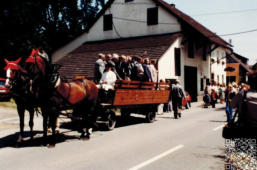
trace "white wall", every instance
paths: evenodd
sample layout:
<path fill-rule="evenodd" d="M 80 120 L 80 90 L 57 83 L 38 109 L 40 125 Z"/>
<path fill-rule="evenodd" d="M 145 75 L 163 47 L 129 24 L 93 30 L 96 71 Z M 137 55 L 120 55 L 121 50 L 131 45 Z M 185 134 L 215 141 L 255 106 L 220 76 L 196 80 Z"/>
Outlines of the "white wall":
<path fill-rule="evenodd" d="M 201 78 L 205 79 L 204 80 L 204 88 L 206 85 L 206 79 L 210 79 L 210 55 L 207 54 L 205 62 L 202 57 L 203 56 L 203 52 L 202 48 L 196 49 L 194 44 L 194 49 L 195 53 L 194 54 L 194 58 L 189 58 L 188 55 L 188 48 L 186 43 L 182 48 L 182 56 L 181 63 L 183 67 L 182 69 L 181 67 L 181 76 L 180 78 L 182 86 L 184 87 L 184 66 L 189 66 L 198 68 L 197 69 L 197 95 L 203 95 L 203 92 L 205 91 L 201 91 Z"/>
<path fill-rule="evenodd" d="M 158 72 L 159 80 L 163 79 L 165 82 L 165 79 L 176 79 L 179 77 L 175 76 L 175 70 L 174 53 L 174 49 L 180 47 L 179 42 L 180 44 L 180 39 L 177 39 L 169 48 L 159 60 L 158 63 Z"/>
<path fill-rule="evenodd" d="M 226 72 L 224 70 L 226 67 L 226 53 L 224 48 L 220 47 L 216 49 L 212 52 L 211 57 L 213 60 L 214 58 L 214 63 L 211 64 L 211 72 L 214 73 L 214 81 L 221 84 L 224 83 L 226 84 Z M 219 58 L 220 62 L 218 63 L 217 61 Z M 222 77 L 224 77 L 223 82 L 222 81 Z M 224 62 L 224 64 L 221 63 Z"/>
<path fill-rule="evenodd" d="M 103 31 L 103 16 L 99 18 L 97 22 L 93 26 L 88 33 L 85 33 L 76 39 L 60 49 L 53 53 L 53 61 L 55 62 L 59 60 L 59 59 L 67 54 L 81 45 L 85 42 L 101 40 L 123 38 L 154 35 L 168 33 L 172 33 L 181 31 L 181 27 L 176 18 L 169 13 L 161 7 L 158 7 L 158 19 L 159 25 L 149 26 L 147 24 L 147 9 L 152 7 L 156 7 L 155 3 L 151 0 L 136 0 L 131 2 L 125 3 L 125 0 L 115 0 L 109 9 L 106 10 L 105 14 L 113 14 L 113 26 L 114 24 L 113 30 L 107 31 Z M 137 21 L 128 21 L 123 19 L 136 20 Z M 121 17 L 122 19 L 116 19 Z"/>
<path fill-rule="evenodd" d="M 189 66 L 198 68 L 197 69 L 197 94 L 199 95 L 203 95 L 203 91 L 201 91 L 201 78 L 205 79 L 204 80 L 204 88 L 206 85 L 206 78 L 210 79 L 210 55 L 207 54 L 205 62 L 202 58 L 202 48 L 196 49 L 195 48 L 195 53 L 194 58 L 188 58 L 188 52 L 187 45 L 181 45 L 182 37 L 180 37 L 175 41 L 165 53 L 159 60 L 158 64 L 159 74 L 159 80 L 164 79 L 162 80 L 169 79 L 179 79 L 181 83 L 182 87 L 185 87 L 184 80 L 184 66 Z M 174 49 L 177 48 L 181 48 L 181 76 L 175 76 L 175 70 L 174 53 Z"/>

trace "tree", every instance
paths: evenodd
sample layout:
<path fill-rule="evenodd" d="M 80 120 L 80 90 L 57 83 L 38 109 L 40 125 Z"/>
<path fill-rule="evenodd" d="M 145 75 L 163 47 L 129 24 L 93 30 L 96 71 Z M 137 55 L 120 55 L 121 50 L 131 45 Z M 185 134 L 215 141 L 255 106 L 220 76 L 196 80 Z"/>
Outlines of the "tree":
<path fill-rule="evenodd" d="M 92 22 L 100 9 L 104 6 L 105 2 L 104 0 L 28 0 L 24 1 L 18 0 L 0 1 L 0 57 L 1 55 L 0 67 L 3 67 L 3 58 L 7 58 L 10 60 L 14 60 L 18 57 L 24 57 L 28 56 L 32 48 L 43 48 L 50 54 L 59 48 L 83 33 L 90 22 Z"/>

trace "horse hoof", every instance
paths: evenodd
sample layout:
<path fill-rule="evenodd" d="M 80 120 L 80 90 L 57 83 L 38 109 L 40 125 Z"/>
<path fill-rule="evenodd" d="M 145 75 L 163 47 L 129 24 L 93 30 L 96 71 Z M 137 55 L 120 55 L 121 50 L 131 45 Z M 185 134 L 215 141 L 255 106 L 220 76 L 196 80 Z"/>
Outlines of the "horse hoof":
<path fill-rule="evenodd" d="M 22 143 L 21 142 L 17 142 L 15 145 L 16 148 L 18 148 L 22 146 Z"/>
<path fill-rule="evenodd" d="M 55 148 L 55 144 L 50 144 L 46 147 L 50 148 L 48 149 Z"/>
<path fill-rule="evenodd" d="M 91 138 L 87 137 L 80 137 L 80 140 L 85 141 L 87 141 Z"/>

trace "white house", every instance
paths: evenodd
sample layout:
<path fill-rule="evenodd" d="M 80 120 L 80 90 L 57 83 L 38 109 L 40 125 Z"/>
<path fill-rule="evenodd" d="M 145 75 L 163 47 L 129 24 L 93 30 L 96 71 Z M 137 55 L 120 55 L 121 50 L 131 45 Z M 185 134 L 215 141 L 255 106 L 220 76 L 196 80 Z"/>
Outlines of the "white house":
<path fill-rule="evenodd" d="M 226 84 L 226 72 L 224 71 L 226 67 L 226 49 L 220 47 L 216 49 L 211 53 L 211 80 L 219 84 Z"/>
<path fill-rule="evenodd" d="M 96 18 L 88 28 L 86 32 L 65 46 L 56 51 L 53 55 L 53 61 L 63 65 L 60 71 L 62 75 L 71 80 L 76 75 L 84 75 L 87 77 L 92 77 L 94 64 L 97 58 L 97 53 L 115 53 L 129 55 L 141 55 L 145 54 L 151 58 L 158 59 L 159 79 L 167 80 L 168 79 L 179 79 L 181 83 L 190 94 L 195 101 L 198 95 L 202 95 L 205 84 L 210 80 L 211 71 L 216 68 L 211 68 L 211 55 L 214 50 L 221 49 L 230 49 L 230 44 L 225 41 L 186 14 L 176 8 L 175 5 L 166 3 L 162 0 L 109 0 L 105 7 L 101 10 Z"/>

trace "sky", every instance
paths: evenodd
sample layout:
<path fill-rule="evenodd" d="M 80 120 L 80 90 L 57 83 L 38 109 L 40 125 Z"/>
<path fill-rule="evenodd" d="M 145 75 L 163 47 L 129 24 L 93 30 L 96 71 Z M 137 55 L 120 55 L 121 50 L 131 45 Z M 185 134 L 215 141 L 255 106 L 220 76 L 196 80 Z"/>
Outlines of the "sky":
<path fill-rule="evenodd" d="M 231 38 L 234 52 L 239 54 L 245 57 L 249 58 L 248 64 L 252 65 L 257 62 L 257 0 L 165 0 L 166 2 L 175 4 L 176 8 L 180 10 L 188 15 L 192 17 L 197 21 L 218 35 L 226 35 L 228 36 L 220 36 L 228 42 Z M 232 34 L 234 33 L 240 33 L 240 34 L 230 35 L 226 34 Z M 248 33 L 241 33 L 239 32 L 246 32 Z M 253 31 L 249 33 L 248 31 Z"/>

